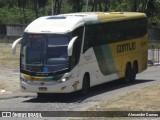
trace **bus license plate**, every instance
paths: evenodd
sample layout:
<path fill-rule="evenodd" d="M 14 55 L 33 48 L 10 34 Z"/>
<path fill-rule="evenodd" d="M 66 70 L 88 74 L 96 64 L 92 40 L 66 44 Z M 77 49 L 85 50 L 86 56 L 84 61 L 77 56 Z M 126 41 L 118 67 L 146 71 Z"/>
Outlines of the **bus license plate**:
<path fill-rule="evenodd" d="M 39 87 L 39 91 L 47 91 L 47 87 Z"/>

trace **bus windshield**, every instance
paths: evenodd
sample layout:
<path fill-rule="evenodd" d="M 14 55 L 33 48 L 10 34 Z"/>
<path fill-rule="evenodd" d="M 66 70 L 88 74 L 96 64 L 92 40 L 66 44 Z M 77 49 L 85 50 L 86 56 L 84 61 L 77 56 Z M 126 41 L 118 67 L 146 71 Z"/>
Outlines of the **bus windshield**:
<path fill-rule="evenodd" d="M 70 38 L 68 34 L 66 35 L 59 35 L 33 34 L 24 34 L 22 42 L 21 51 L 21 69 L 34 72 L 52 72 L 57 71 L 68 68 L 68 61 L 69 61 L 67 53 L 67 49 Z"/>

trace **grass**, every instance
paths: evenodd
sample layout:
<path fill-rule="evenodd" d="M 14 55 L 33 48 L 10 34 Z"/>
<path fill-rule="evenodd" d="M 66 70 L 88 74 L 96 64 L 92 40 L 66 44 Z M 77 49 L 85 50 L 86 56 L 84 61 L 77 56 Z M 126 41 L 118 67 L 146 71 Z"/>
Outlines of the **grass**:
<path fill-rule="evenodd" d="M 13 55 L 12 54 L 11 46 L 7 45 L 3 45 L 1 46 L 0 47 L 0 66 L 12 67 L 15 68 L 15 67 L 18 68 L 19 66 L 19 57 L 20 49 L 18 46 L 16 52 L 17 52 L 15 56 Z"/>
<path fill-rule="evenodd" d="M 156 85 L 149 86 L 134 92 L 128 93 L 128 94 L 117 99 L 108 101 L 103 103 L 99 105 L 99 109 L 103 111 L 160 111 L 160 84 L 156 84 Z M 96 108 L 94 107 L 92 108 L 88 109 L 90 110 L 96 110 Z"/>
<path fill-rule="evenodd" d="M 88 111 L 160 111 L 160 84 L 156 84 L 156 85 L 149 86 L 139 90 L 129 93 L 126 95 L 120 97 L 116 99 L 110 100 L 99 104 L 98 107 L 96 106 L 89 108 Z M 105 118 L 102 120 L 122 120 L 125 118 Z M 92 120 L 99 120 L 99 118 L 89 118 Z M 130 118 L 126 118 L 124 119 L 130 120 Z M 135 119 L 137 120 L 136 117 Z"/>
<path fill-rule="evenodd" d="M 0 43 L 12 43 L 16 40 L 7 39 L 0 39 Z"/>

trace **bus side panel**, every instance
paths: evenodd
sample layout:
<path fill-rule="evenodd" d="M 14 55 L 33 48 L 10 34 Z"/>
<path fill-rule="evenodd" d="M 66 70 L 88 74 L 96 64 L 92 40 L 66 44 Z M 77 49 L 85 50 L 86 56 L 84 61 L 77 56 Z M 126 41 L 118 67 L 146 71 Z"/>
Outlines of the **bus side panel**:
<path fill-rule="evenodd" d="M 134 57 L 133 59 L 138 61 L 138 73 L 139 73 L 147 69 L 147 65 L 148 55 L 148 35 L 147 34 L 141 38 L 135 39 L 136 43 L 136 50 L 134 55 L 133 53 Z"/>
<path fill-rule="evenodd" d="M 98 64 L 102 74 L 104 75 L 108 75 L 112 74 L 117 73 L 117 69 L 114 63 L 112 55 L 112 51 L 110 49 L 108 45 L 100 45 L 102 46 L 98 46 L 94 47 L 94 50 Z"/>
<path fill-rule="evenodd" d="M 96 58 L 100 71 L 102 78 L 102 83 L 111 81 L 116 79 L 119 78 L 117 74 L 119 70 L 119 68 L 118 70 L 114 61 L 114 59 L 112 55 L 112 52 L 109 46 L 110 45 L 100 45 L 102 46 L 97 46 L 93 48 L 94 50 L 94 51 Z M 121 61 L 121 58 L 119 58 L 119 61 Z"/>
<path fill-rule="evenodd" d="M 89 49 L 82 55 L 80 65 L 81 75 L 84 76 L 84 75 L 87 71 L 90 75 L 90 80 L 91 86 L 97 85 L 102 83 L 111 81 L 119 78 L 123 78 L 125 76 L 125 72 L 126 66 L 128 62 L 132 64 L 130 65 L 133 66 L 133 64 L 136 60 L 138 63 L 138 72 L 140 72 L 144 71 L 147 67 L 147 56 L 148 52 L 147 45 L 147 35 L 141 38 L 123 41 L 121 42 L 114 43 L 98 46 Z"/>
<path fill-rule="evenodd" d="M 118 76 L 116 72 L 117 70 L 113 68 L 115 68 L 112 57 L 107 55 L 110 54 L 111 55 L 110 51 L 107 44 L 103 46 L 99 46 L 92 48 L 89 49 L 82 55 L 80 64 L 81 74 L 83 77 L 84 75 L 84 74 L 88 72 L 90 76 L 90 86 L 93 86 L 114 80 L 118 78 Z M 108 54 L 106 54 L 107 52 Z"/>
<path fill-rule="evenodd" d="M 125 76 L 125 72 L 126 66 L 128 62 L 133 63 L 134 59 L 133 60 L 133 56 L 135 53 L 135 44 L 134 40 L 129 40 L 131 41 L 125 41 L 114 43 L 112 43 L 109 45 L 112 52 L 113 62 L 114 60 L 115 65 L 117 70 L 118 78 L 123 78 Z"/>
<path fill-rule="evenodd" d="M 84 73 L 89 73 L 90 77 L 90 85 L 93 86 L 100 83 L 101 81 L 101 75 L 98 65 L 96 61 L 96 58 L 94 52 L 92 48 L 88 49 L 85 53 L 82 54 L 79 65 L 81 71 L 81 75 L 83 76 L 86 74 Z M 82 77 L 81 83 L 82 84 L 83 79 Z"/>
<path fill-rule="evenodd" d="M 109 46 L 111 51 L 112 51 L 112 56 L 115 66 L 116 67 L 119 78 L 123 78 L 125 75 L 125 71 L 127 63 L 131 63 L 132 67 L 133 67 L 134 60 L 138 62 L 138 72 L 140 72 L 144 71 L 147 67 L 148 48 L 147 46 L 148 42 L 148 39 L 146 34 L 144 37 L 136 39 L 128 40 L 120 42 L 115 43 L 111 43 Z"/>
<path fill-rule="evenodd" d="M 147 69 L 147 66 L 148 62 L 147 64 L 148 58 L 148 35 L 146 35 L 142 38 L 142 42 L 140 44 L 140 49 L 142 49 L 142 54 L 141 55 L 142 59 L 140 60 L 142 60 L 141 69 L 137 72 L 141 72 Z"/>

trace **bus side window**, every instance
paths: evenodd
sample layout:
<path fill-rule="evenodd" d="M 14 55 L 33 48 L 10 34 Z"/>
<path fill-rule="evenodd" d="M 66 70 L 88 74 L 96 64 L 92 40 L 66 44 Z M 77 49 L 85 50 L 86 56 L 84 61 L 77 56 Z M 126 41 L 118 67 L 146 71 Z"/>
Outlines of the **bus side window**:
<path fill-rule="evenodd" d="M 73 53 L 71 59 L 71 68 L 72 68 L 76 65 L 78 64 L 80 58 L 81 48 L 82 40 L 83 32 L 83 28 L 85 27 L 81 26 L 83 27 L 80 27 L 74 30 L 72 34 L 72 36 L 78 36 L 78 37 L 73 47 Z"/>
<path fill-rule="evenodd" d="M 97 34 L 98 36 L 97 31 L 97 25 L 88 25 L 87 27 L 86 25 L 85 34 L 84 42 L 83 49 L 83 53 L 84 53 L 91 47 L 97 46 L 98 44 L 98 38 Z"/>
<path fill-rule="evenodd" d="M 90 27 L 86 26 L 85 33 L 84 43 L 83 48 L 83 53 L 89 49 L 90 47 L 90 46 L 89 43 L 90 45 L 89 40 L 93 39 L 90 37 L 92 36 L 90 32 Z"/>

